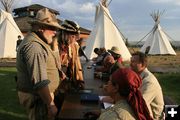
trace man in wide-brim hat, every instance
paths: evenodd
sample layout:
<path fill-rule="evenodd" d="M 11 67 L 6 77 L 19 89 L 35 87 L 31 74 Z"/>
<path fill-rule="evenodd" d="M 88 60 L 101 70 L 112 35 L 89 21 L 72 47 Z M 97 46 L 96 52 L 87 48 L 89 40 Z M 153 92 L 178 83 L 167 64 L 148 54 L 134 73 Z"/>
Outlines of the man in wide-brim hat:
<path fill-rule="evenodd" d="M 43 9 L 37 12 L 39 13 L 37 14 L 35 19 L 31 21 L 27 21 L 34 27 L 34 25 L 46 27 L 58 30 L 59 29 L 64 29 L 58 22 L 58 21 L 55 14 L 52 13 L 49 9 L 45 8 Z"/>
<path fill-rule="evenodd" d="M 120 54 L 120 49 L 118 47 L 114 46 L 109 50 L 107 51 L 114 54 L 116 54 L 120 55 L 121 53 Z"/>
<path fill-rule="evenodd" d="M 109 50 L 107 51 L 111 53 L 111 54 L 114 58 L 116 60 L 121 64 L 122 64 L 122 60 L 121 53 L 119 48 L 115 46 L 114 46 Z"/>
<path fill-rule="evenodd" d="M 54 92 L 58 86 L 60 81 L 60 78 L 63 79 L 65 78 L 65 75 L 59 76 L 58 70 L 61 71 L 59 58 L 59 54 L 57 41 L 52 38 L 55 37 L 57 29 L 62 29 L 64 28 L 60 25 L 58 23 L 55 15 L 46 8 L 45 8 L 38 11 L 36 17 L 35 21 L 29 21 L 32 27 L 32 31 L 25 37 L 22 43 L 21 43 L 17 52 L 17 65 L 16 63 L 17 71 L 17 85 L 19 100 L 22 105 L 27 109 L 29 118 L 31 120 L 53 120 L 57 112 L 57 108 L 54 103 Z"/>
<path fill-rule="evenodd" d="M 84 83 L 83 79 L 82 68 L 79 57 L 79 53 L 78 52 L 80 47 L 78 43 L 77 44 L 77 40 L 79 40 L 80 28 L 80 26 L 75 22 L 68 20 L 64 20 L 64 21 L 61 25 L 64 27 L 63 32 L 64 30 L 65 37 L 64 37 L 68 44 L 67 57 L 68 57 L 67 61 L 68 59 L 67 72 L 66 70 L 67 74 L 65 74 L 69 77 L 73 84 L 72 84 L 75 89 L 83 89 L 84 87 Z"/>

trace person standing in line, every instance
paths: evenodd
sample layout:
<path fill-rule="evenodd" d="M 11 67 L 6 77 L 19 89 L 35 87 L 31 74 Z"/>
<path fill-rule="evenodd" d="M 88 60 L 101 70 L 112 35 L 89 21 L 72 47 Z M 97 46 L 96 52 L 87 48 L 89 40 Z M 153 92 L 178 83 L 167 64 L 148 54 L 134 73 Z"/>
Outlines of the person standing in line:
<path fill-rule="evenodd" d="M 78 43 L 80 47 L 79 48 L 79 54 L 80 58 L 82 55 L 86 60 L 87 63 L 89 60 L 86 55 L 84 51 L 85 47 L 86 46 L 82 46 L 83 39 L 81 38 L 76 42 Z"/>
<path fill-rule="evenodd" d="M 163 115 L 164 102 L 163 97 L 162 90 L 160 85 L 158 81 L 154 75 L 147 69 L 148 60 L 147 55 L 141 52 L 137 52 L 133 54 L 132 53 L 131 63 L 130 63 L 132 70 L 133 70 L 138 74 L 139 74 L 142 79 L 142 85 L 140 86 L 140 90 L 145 100 L 151 115 L 152 116 L 154 120 L 162 120 L 164 116 Z"/>
<path fill-rule="evenodd" d="M 80 47 L 78 43 L 77 44 L 77 40 L 79 40 L 80 28 L 80 26 L 76 23 L 72 21 L 68 20 L 64 20 L 64 23 L 63 21 L 62 25 L 65 29 L 64 30 L 65 36 L 65 40 L 66 40 L 68 44 L 67 57 L 68 55 L 67 59 L 68 63 L 66 75 L 68 76 L 71 81 L 73 86 L 71 87 L 73 87 L 77 90 L 82 89 L 84 89 L 84 85 L 83 74 L 82 68 L 79 56 L 79 49 Z"/>
<path fill-rule="evenodd" d="M 60 82 L 60 78 L 63 79 L 67 76 L 61 72 L 61 65 L 59 59 L 59 54 L 57 41 L 52 39 L 55 37 L 57 29 L 63 29 L 63 27 L 59 25 L 55 15 L 46 8 L 43 8 L 37 12 L 36 19 L 33 21 L 29 21 L 32 27 L 31 33 L 27 35 L 19 46 L 17 53 L 17 59 L 16 63 L 17 73 L 17 87 L 20 104 L 22 104 L 26 109 L 28 113 L 29 120 L 54 120 L 57 113 L 57 108 L 54 102 L 54 93 L 58 86 Z"/>

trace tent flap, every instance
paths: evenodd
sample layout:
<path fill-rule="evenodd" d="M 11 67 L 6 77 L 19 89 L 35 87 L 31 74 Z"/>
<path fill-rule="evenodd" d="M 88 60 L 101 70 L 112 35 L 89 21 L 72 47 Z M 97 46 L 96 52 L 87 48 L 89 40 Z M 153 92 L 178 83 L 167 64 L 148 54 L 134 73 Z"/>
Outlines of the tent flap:
<path fill-rule="evenodd" d="M 0 37 L 1 35 L 0 42 L 0 58 L 15 58 L 16 56 L 16 42 L 18 39 L 18 35 L 21 35 L 23 39 L 23 36 L 17 25 L 14 20 L 11 14 L 4 11 L 0 9 Z"/>

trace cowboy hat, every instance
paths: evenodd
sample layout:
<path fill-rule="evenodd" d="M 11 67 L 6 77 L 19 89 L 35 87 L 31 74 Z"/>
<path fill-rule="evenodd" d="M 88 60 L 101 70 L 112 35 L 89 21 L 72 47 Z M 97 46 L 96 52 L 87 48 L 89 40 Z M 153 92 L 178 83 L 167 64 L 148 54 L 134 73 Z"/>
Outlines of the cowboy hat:
<path fill-rule="evenodd" d="M 68 20 L 64 20 L 62 24 L 60 25 L 63 26 L 65 31 L 76 33 L 80 33 L 80 27 L 76 22 Z"/>
<path fill-rule="evenodd" d="M 118 55 L 122 54 L 120 53 L 120 49 L 118 47 L 114 46 L 110 49 L 112 50 L 108 50 L 108 52 L 116 54 L 120 54 Z"/>
<path fill-rule="evenodd" d="M 49 9 L 45 8 L 42 9 L 38 11 L 36 16 L 35 19 L 36 20 L 30 21 L 28 22 L 32 25 L 36 25 L 49 27 L 59 29 L 63 29 L 63 27 L 59 24 L 57 20 L 56 15 L 49 11 Z"/>

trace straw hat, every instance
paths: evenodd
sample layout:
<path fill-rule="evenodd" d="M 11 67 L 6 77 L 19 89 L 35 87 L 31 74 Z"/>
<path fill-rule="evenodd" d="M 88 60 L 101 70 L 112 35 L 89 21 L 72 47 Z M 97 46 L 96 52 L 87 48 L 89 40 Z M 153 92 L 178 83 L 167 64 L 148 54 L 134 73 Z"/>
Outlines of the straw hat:
<path fill-rule="evenodd" d="M 64 20 L 62 24 L 61 24 L 64 28 L 65 31 L 76 33 L 80 33 L 80 26 L 75 22 L 68 20 Z"/>
<path fill-rule="evenodd" d="M 110 49 L 112 50 L 108 50 L 108 52 L 118 54 L 120 55 L 121 53 L 120 54 L 120 49 L 118 47 L 114 46 Z"/>
<path fill-rule="evenodd" d="M 37 14 L 35 20 L 31 21 L 28 22 L 32 25 L 34 25 L 43 26 L 56 28 L 57 29 L 64 29 L 58 22 L 56 17 L 57 16 L 48 10 L 50 9 L 45 8 L 42 9 L 37 12 Z"/>

